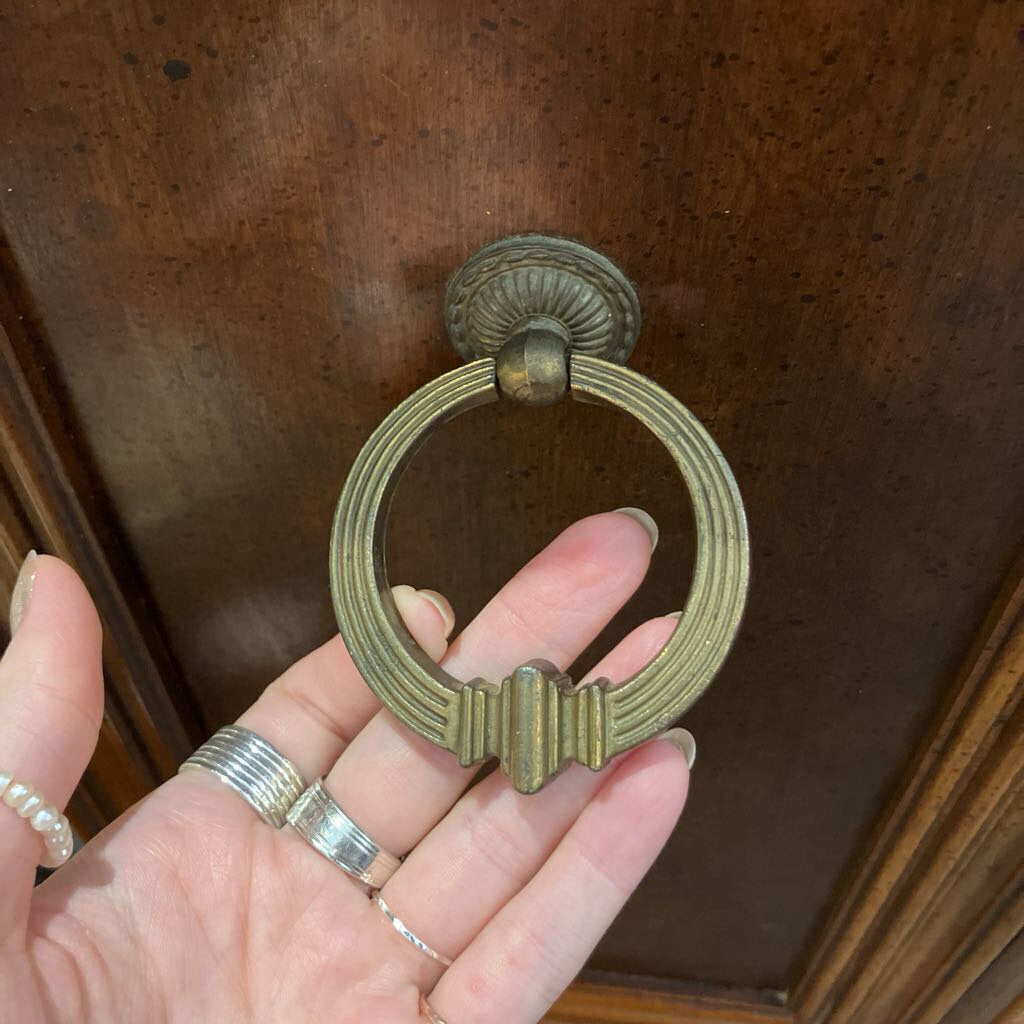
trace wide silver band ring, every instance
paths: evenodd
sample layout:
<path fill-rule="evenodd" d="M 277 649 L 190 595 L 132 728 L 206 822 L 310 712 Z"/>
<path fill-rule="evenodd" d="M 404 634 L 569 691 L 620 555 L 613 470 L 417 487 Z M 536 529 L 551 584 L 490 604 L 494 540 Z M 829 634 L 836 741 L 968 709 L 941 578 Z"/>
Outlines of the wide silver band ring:
<path fill-rule="evenodd" d="M 386 918 L 401 936 L 423 953 L 446 967 L 452 966 L 453 961 L 427 944 L 412 932 L 393 912 L 378 892 L 373 892 L 371 897 Z"/>
<path fill-rule="evenodd" d="M 288 810 L 287 821 L 313 848 L 352 877 L 373 888 L 381 887 L 400 865 L 399 858 L 381 848 L 353 821 L 344 812 L 318 779 L 304 791 Z"/>
<path fill-rule="evenodd" d="M 280 829 L 285 824 L 287 811 L 302 794 L 305 783 L 294 764 L 267 741 L 244 727 L 232 725 L 221 728 L 179 767 L 179 773 L 194 770 L 209 771 L 240 793 L 270 826 Z"/>

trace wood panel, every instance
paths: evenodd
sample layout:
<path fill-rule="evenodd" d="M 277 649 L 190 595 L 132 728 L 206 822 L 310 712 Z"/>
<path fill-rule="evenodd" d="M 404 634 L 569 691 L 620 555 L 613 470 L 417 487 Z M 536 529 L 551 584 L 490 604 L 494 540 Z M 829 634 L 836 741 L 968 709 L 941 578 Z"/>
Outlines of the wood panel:
<path fill-rule="evenodd" d="M 976 1024 L 980 1021 L 991 1021 L 995 1024 L 1024 1024 L 1024 931 L 1021 931 L 1002 951 L 942 1019 L 942 1024 Z"/>
<path fill-rule="evenodd" d="M 999 955 L 943 1019 L 942 1024 L 975 1024 L 979 1021 L 992 1021 L 996 1024 L 1024 1024 L 1024 930 Z"/>
<path fill-rule="evenodd" d="M 621 979 L 617 985 L 580 982 L 555 1006 L 549 1019 L 558 1022 L 789 1020 L 801 1024 L 981 1024 L 1016 1020 L 1024 984 L 1024 766 L 1020 753 L 1024 744 L 1024 558 L 1001 591 L 890 807 L 878 822 L 872 842 L 853 866 L 844 892 L 810 951 L 793 994 L 660 992 L 650 981 Z"/>
<path fill-rule="evenodd" d="M 20 342 L 21 359 L 5 329 L 0 325 L 0 393 L 3 397 L 0 425 L 0 587 L 4 600 L 4 618 L 21 561 L 31 546 L 62 557 L 78 569 L 96 602 L 104 628 L 105 707 L 96 752 L 68 811 L 78 834 L 87 838 L 170 775 L 195 744 L 195 722 L 187 710 L 186 695 L 180 688 L 175 701 L 173 668 L 127 562 L 117 548 L 117 532 L 103 510 L 91 470 L 79 460 L 51 386 L 39 372 L 39 362 L 27 372 L 21 358 L 31 358 L 32 343 L 14 297 L 5 290 L 0 295 L 0 324 L 9 324 Z"/>
<path fill-rule="evenodd" d="M 939 1024 L 1024 928 L 1024 690 L 1024 576 L 1018 567 L 997 600 L 962 669 L 945 713 L 938 718 L 890 809 L 879 822 L 876 835 L 813 949 L 792 1002 L 799 1021 L 809 1024 L 869 1024 L 880 1019 L 895 1024 Z M 1017 977 L 1017 987 L 1024 990 L 1024 977 Z"/>
<path fill-rule="evenodd" d="M 333 630 L 324 557 L 333 501 L 360 442 L 397 399 L 454 362 L 442 330 L 440 303 L 445 276 L 480 243 L 527 228 L 562 232 L 603 248 L 636 278 L 647 321 L 633 364 L 676 392 L 708 424 L 738 472 L 754 536 L 754 587 L 745 632 L 724 674 L 689 718 L 701 749 L 686 823 L 594 959 L 595 969 L 784 989 L 822 917 L 845 865 L 863 845 L 1004 576 L 1023 521 L 1019 240 L 1023 71 L 1013 5 L 853 2 L 543 4 L 408 3 L 68 3 L 9 10 L 0 42 L 4 153 L 0 224 L 9 247 L 4 268 L 33 336 L 29 353 L 75 427 L 75 442 L 123 531 L 126 571 L 137 573 L 206 731 L 235 714 L 272 675 Z M 646 616 L 681 606 L 691 552 L 684 494 L 663 454 L 631 424 L 601 410 L 572 406 L 532 414 L 492 408 L 451 426 L 426 449 L 399 492 L 390 551 L 394 578 L 445 590 L 464 621 L 509 572 L 572 517 L 625 504 L 645 505 L 663 526 L 655 564 L 640 594 L 594 649 Z"/>
<path fill-rule="evenodd" d="M 1013 1004 L 1007 1007 L 1005 1011 L 1001 1014 L 995 1022 L 995 1024 L 1022 1024 L 1024 1021 L 1024 996 L 1019 999 L 1015 1000 Z"/>
<path fill-rule="evenodd" d="M 584 981 L 576 984 L 560 999 L 544 1019 L 546 1024 L 684 1024 L 793 1024 L 793 1014 L 783 1007 L 771 1004 L 753 995 L 704 994 L 664 991 L 649 988 L 604 984 Z"/>

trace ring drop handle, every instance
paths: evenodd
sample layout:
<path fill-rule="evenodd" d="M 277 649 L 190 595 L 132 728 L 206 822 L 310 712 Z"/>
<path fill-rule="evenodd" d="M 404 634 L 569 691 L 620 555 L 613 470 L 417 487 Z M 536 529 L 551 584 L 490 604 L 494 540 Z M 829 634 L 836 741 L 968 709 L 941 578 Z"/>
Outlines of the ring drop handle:
<path fill-rule="evenodd" d="M 448 284 L 448 327 L 458 350 L 479 357 L 421 387 L 387 416 L 361 449 L 342 491 L 333 524 L 330 557 L 332 595 L 340 632 L 358 670 L 381 702 L 414 732 L 453 752 L 465 767 L 495 756 L 518 792 L 534 793 L 574 760 L 597 770 L 613 757 L 668 729 L 703 693 L 726 658 L 740 624 L 749 584 L 749 547 L 744 509 L 734 477 L 713 439 L 688 409 L 653 381 L 612 361 L 628 357 L 639 328 L 639 306 L 630 283 L 609 260 L 577 243 L 544 236 L 521 236 L 495 243 L 471 257 Z M 576 399 L 620 408 L 643 423 L 669 451 L 687 486 L 696 525 L 696 553 L 691 589 L 681 618 L 663 649 L 637 674 L 614 686 L 603 678 L 578 689 L 557 667 L 540 660 L 524 664 L 499 683 L 482 679 L 460 682 L 434 663 L 415 643 L 402 622 L 389 590 L 384 549 L 389 508 L 401 474 L 428 436 L 458 414 L 503 397 L 529 404 L 549 404 L 567 393 Z"/>

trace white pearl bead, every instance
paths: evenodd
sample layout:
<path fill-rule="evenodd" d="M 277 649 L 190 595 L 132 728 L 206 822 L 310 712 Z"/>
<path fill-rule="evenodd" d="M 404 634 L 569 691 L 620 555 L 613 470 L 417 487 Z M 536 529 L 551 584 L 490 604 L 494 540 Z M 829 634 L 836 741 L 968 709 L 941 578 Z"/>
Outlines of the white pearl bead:
<path fill-rule="evenodd" d="M 43 806 L 44 802 L 42 795 L 37 792 L 33 792 L 24 798 L 20 806 L 17 810 L 18 815 L 23 818 L 28 818 L 35 814 L 35 812 Z"/>
<path fill-rule="evenodd" d="M 59 867 L 66 862 L 70 855 L 70 851 L 53 851 L 47 846 L 44 851 L 44 854 L 40 862 L 43 867 L 50 868 L 55 868 Z"/>
<path fill-rule="evenodd" d="M 32 828 L 40 832 L 47 832 L 54 822 L 58 821 L 60 816 L 56 808 L 52 805 L 46 805 L 37 810 L 31 821 Z"/>
<path fill-rule="evenodd" d="M 0 772 L 0 795 L 4 804 L 13 809 L 23 818 L 28 819 L 32 828 L 39 832 L 43 842 L 43 856 L 41 862 L 44 867 L 53 868 L 61 865 L 72 855 L 74 839 L 67 817 L 59 812 L 53 805 L 46 804 L 43 796 L 30 785 L 14 780 L 9 772 Z"/>
<path fill-rule="evenodd" d="M 3 797 L 3 801 L 6 805 L 15 809 L 20 806 L 22 801 L 33 792 L 32 787 L 17 781 L 13 781 L 9 786 Z"/>
<path fill-rule="evenodd" d="M 57 841 L 53 841 L 53 836 L 47 835 L 44 838 L 45 848 L 52 856 L 67 859 L 70 855 L 73 849 L 73 842 L 70 837 Z"/>

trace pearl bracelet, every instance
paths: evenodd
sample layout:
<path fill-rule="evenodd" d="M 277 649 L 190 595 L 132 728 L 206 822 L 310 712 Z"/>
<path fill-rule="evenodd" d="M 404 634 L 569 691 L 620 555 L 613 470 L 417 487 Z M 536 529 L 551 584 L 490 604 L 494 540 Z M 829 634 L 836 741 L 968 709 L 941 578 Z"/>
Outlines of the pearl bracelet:
<path fill-rule="evenodd" d="M 45 798 L 30 785 L 13 779 L 11 773 L 0 771 L 0 795 L 4 804 L 16 811 L 20 817 L 28 819 L 32 828 L 39 832 L 44 842 L 44 856 L 40 862 L 43 867 L 54 868 L 66 863 L 73 849 L 73 837 L 67 817 L 51 805 L 46 803 Z"/>

